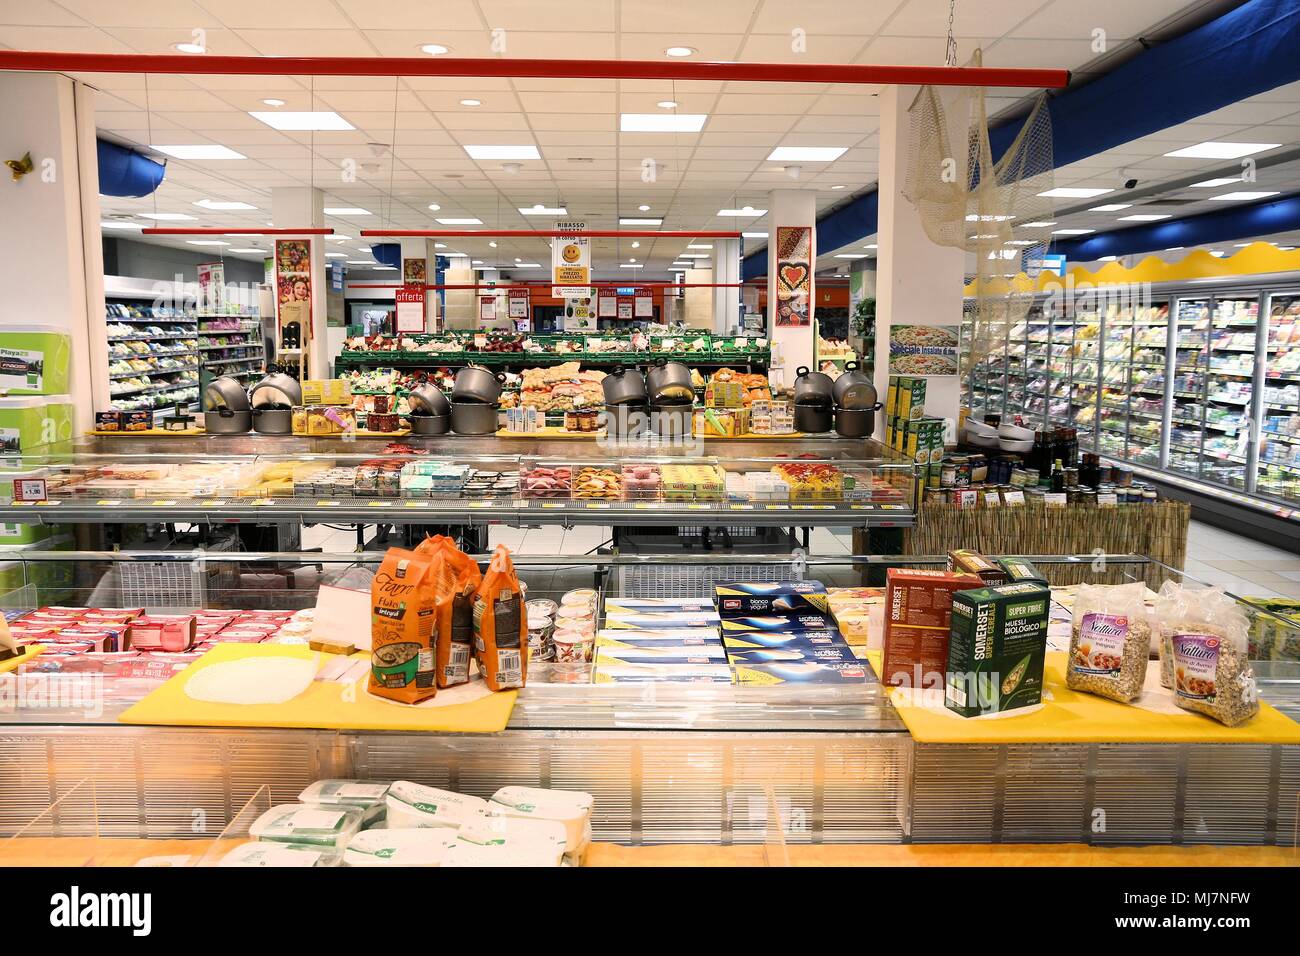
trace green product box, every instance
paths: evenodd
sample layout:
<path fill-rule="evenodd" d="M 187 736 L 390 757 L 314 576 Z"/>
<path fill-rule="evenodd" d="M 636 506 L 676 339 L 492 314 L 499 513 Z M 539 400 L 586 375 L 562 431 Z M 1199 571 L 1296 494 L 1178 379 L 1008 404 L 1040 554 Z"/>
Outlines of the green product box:
<path fill-rule="evenodd" d="M 0 330 L 0 394 L 15 395 L 48 395 L 65 394 L 69 389 L 70 373 L 71 339 L 69 334 L 53 326 L 7 326 Z"/>
<path fill-rule="evenodd" d="M 904 423 L 902 419 L 895 417 L 891 422 L 892 433 L 890 439 L 889 445 L 893 450 L 902 452 L 904 444 Z"/>
<path fill-rule="evenodd" d="M 1032 706 L 1041 702 L 1051 589 L 1029 581 L 955 592 L 952 601 L 945 707 L 962 716 L 970 717 Z"/>
<path fill-rule="evenodd" d="M 24 464 L 18 456 L 51 454 L 68 448 L 73 436 L 73 406 L 69 396 L 0 398 L 0 467 L 16 468 Z"/>
<path fill-rule="evenodd" d="M 924 411 L 927 380 L 923 377 L 898 376 L 898 392 L 896 400 L 896 416 L 902 419 L 919 419 L 924 417 Z"/>
<path fill-rule="evenodd" d="M 1003 569 L 1006 574 L 1008 583 L 1013 583 L 1025 581 L 1035 582 L 1048 587 L 1049 583 L 1044 574 L 1031 562 L 1024 557 L 1014 556 L 1003 556 L 995 559 L 996 563 Z"/>
<path fill-rule="evenodd" d="M 927 464 L 942 457 L 944 429 L 944 420 L 936 418 L 922 418 L 903 421 L 904 442 L 901 451 L 914 461 L 923 464 Z"/>
<path fill-rule="evenodd" d="M 53 526 L 39 523 L 0 523 L 0 548 L 5 546 L 29 544 L 44 540 L 51 535 Z M 0 485 L 0 496 L 5 496 L 11 493 L 12 489 Z"/>

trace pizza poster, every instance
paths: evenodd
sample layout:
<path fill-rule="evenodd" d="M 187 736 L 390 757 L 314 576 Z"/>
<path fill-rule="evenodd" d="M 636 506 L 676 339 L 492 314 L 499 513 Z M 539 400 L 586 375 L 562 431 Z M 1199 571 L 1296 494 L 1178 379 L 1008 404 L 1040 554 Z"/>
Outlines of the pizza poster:
<path fill-rule="evenodd" d="M 812 228 L 808 226 L 777 226 L 776 233 L 777 274 L 777 300 L 775 322 L 775 327 L 806 327 L 812 325 L 812 270 L 811 266 Z"/>
<path fill-rule="evenodd" d="M 275 272 L 277 303 L 277 318 L 280 350 L 297 354 L 301 352 L 301 363 L 298 370 L 301 378 L 308 378 L 307 360 L 312 322 L 312 288 L 311 241 L 307 239 L 278 239 L 275 244 Z"/>
<path fill-rule="evenodd" d="M 408 286 L 417 285 L 421 287 L 425 286 L 427 270 L 426 260 L 421 258 L 403 258 L 403 283 Z"/>
<path fill-rule="evenodd" d="M 895 325 L 889 329 L 889 374 L 897 374 L 919 376 L 957 376 L 959 369 L 959 325 L 922 326 L 918 325 Z"/>

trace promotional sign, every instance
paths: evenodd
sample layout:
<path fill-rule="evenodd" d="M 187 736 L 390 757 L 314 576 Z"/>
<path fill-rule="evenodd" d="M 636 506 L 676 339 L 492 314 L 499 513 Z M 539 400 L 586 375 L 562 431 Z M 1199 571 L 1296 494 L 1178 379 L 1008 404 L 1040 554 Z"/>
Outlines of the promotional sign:
<path fill-rule="evenodd" d="M 199 290 L 198 295 L 197 310 L 202 313 L 224 313 L 226 301 L 226 288 L 224 280 L 224 264 L 220 262 L 215 263 L 202 263 L 197 266 L 197 274 Z"/>
<path fill-rule="evenodd" d="M 889 374 L 900 374 L 918 376 L 957 376 L 959 368 L 958 361 L 959 325 L 926 326 L 899 325 L 890 327 L 889 338 Z"/>
<path fill-rule="evenodd" d="M 480 297 L 480 319 L 490 321 L 496 319 L 496 300 L 494 296 L 491 297 Z"/>
<path fill-rule="evenodd" d="M 590 258 L 591 253 L 590 240 L 586 237 L 571 234 L 586 231 L 586 223 L 581 221 L 558 221 L 555 226 L 558 235 L 552 243 L 552 296 L 562 298 L 588 298 L 592 296 Z"/>
<path fill-rule="evenodd" d="M 342 262 L 336 259 L 330 262 L 329 266 L 330 288 L 332 292 L 339 293 L 343 291 L 344 285 L 344 270 Z"/>
<path fill-rule="evenodd" d="M 284 352 L 301 353 L 301 362 L 297 370 L 298 376 L 305 378 L 310 374 L 307 366 L 312 325 L 312 282 L 311 241 L 306 239 L 280 239 L 275 242 L 275 284 L 277 300 L 277 317 L 279 349 Z"/>
<path fill-rule="evenodd" d="M 569 332 L 596 331 L 597 321 L 594 312 L 594 300 L 590 298 L 573 298 L 566 299 L 563 330 Z"/>
<path fill-rule="evenodd" d="M 653 298 L 649 295 L 639 295 L 635 297 L 635 317 L 640 318 L 653 318 Z"/>
<path fill-rule="evenodd" d="M 407 285 L 418 285 L 422 287 L 426 282 L 426 260 L 422 258 L 404 258 L 403 263 L 403 282 Z"/>
<path fill-rule="evenodd" d="M 777 292 L 778 299 L 775 322 L 777 327 L 803 327 L 811 325 L 812 309 L 811 226 L 777 226 L 776 233 L 777 268 L 778 277 Z"/>
<path fill-rule="evenodd" d="M 617 297 L 602 291 L 598 298 L 598 316 L 604 318 L 613 318 L 617 316 Z"/>
<path fill-rule="evenodd" d="M 525 290 L 512 290 L 509 295 L 509 318 L 514 319 L 525 319 L 530 317 L 530 302 L 529 291 Z"/>
<path fill-rule="evenodd" d="M 618 306 L 617 318 L 622 319 L 633 319 L 634 304 L 632 300 L 626 299 L 619 299 Z"/>
<path fill-rule="evenodd" d="M 395 291 L 396 314 L 395 329 L 396 334 L 425 332 L 425 294 L 423 288 L 400 288 Z"/>

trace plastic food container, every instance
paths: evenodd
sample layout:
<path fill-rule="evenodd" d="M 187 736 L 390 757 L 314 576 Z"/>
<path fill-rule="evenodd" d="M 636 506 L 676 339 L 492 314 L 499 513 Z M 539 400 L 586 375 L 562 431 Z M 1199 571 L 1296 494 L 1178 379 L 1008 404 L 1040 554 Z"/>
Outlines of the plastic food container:
<path fill-rule="evenodd" d="M 424 867 L 441 865 L 449 849 L 457 842 L 456 831 L 446 827 L 436 828 L 401 828 L 365 830 L 356 834 L 348 844 L 343 855 L 343 865 L 355 867 Z"/>
<path fill-rule="evenodd" d="M 339 865 L 341 856 L 338 852 L 329 848 L 296 844 L 254 841 L 240 845 L 225 855 L 218 863 L 219 867 L 256 868 L 263 867 L 330 867 Z"/>
<path fill-rule="evenodd" d="M 554 660 L 558 663 L 583 663 L 591 661 L 594 650 L 594 635 L 581 633 L 569 630 L 555 632 L 552 636 L 552 645 L 554 649 Z"/>
<path fill-rule="evenodd" d="M 443 863 L 444 866 L 480 866 L 489 865 L 512 866 L 559 866 L 566 851 L 567 842 L 565 826 L 558 822 L 495 815 L 486 817 L 475 824 L 461 829 L 458 833 L 456 845 L 450 849 Z"/>
<path fill-rule="evenodd" d="M 299 799 L 302 803 L 334 806 L 338 805 L 362 807 L 368 807 L 382 801 L 390 788 L 388 783 L 339 779 L 327 779 L 314 782 L 299 794 Z"/>
<path fill-rule="evenodd" d="M 586 792 L 513 786 L 500 789 L 488 800 L 492 814 L 522 819 L 550 821 L 560 823 L 565 827 L 566 853 L 581 853 L 590 839 L 590 821 L 594 798 Z"/>
<path fill-rule="evenodd" d="M 487 814 L 487 801 L 475 797 L 405 781 L 397 781 L 391 785 L 385 798 L 388 826 L 395 828 L 420 828 L 443 827 L 457 828 L 480 821 Z"/>
<path fill-rule="evenodd" d="M 543 598 L 527 601 L 526 610 L 529 617 L 536 615 L 543 615 L 554 620 L 558 608 L 557 604 L 553 601 Z"/>
<path fill-rule="evenodd" d="M 250 834 L 258 840 L 323 847 L 343 847 L 360 828 L 365 814 L 362 809 L 351 807 L 327 807 L 299 804 L 286 804 L 273 807 L 262 814 L 250 827 Z"/>
<path fill-rule="evenodd" d="M 577 589 L 564 594 L 561 600 L 561 606 L 566 605 L 583 604 L 594 605 L 598 595 L 594 589 Z"/>

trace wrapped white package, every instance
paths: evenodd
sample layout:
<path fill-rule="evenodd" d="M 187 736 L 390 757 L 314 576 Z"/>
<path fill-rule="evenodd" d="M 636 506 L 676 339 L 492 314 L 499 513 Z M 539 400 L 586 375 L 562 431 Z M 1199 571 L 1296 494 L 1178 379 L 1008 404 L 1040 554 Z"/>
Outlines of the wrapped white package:
<path fill-rule="evenodd" d="M 486 815 L 488 807 L 487 800 L 405 781 L 395 781 L 385 797 L 388 825 L 393 828 L 444 827 L 458 828 L 479 821 Z"/>
<path fill-rule="evenodd" d="M 513 786 L 499 789 L 489 800 L 489 813 L 514 818 L 558 822 L 565 827 L 567 853 L 578 854 L 584 850 L 590 838 L 590 821 L 594 798 L 586 792 Z"/>
<path fill-rule="evenodd" d="M 340 855 L 331 848 L 294 844 L 267 842 L 250 842 L 241 845 L 227 853 L 218 863 L 219 867 L 327 867 L 339 865 Z"/>
<path fill-rule="evenodd" d="M 565 826 L 559 822 L 489 815 L 471 825 L 465 826 L 458 831 L 458 842 L 480 848 L 477 852 L 462 850 L 459 846 L 451 851 L 444 865 L 559 866 L 566 851 L 567 842 Z M 497 863 L 479 862 L 496 858 Z"/>
<path fill-rule="evenodd" d="M 262 814 L 250 825 L 250 834 L 257 840 L 329 847 L 342 847 L 361 826 L 366 813 L 363 809 L 351 807 L 327 807 L 299 804 L 286 804 L 273 807 Z"/>
<path fill-rule="evenodd" d="M 344 851 L 343 865 L 353 867 L 424 867 L 441 865 L 450 847 L 457 843 L 456 830 L 448 827 L 432 828 L 411 828 L 373 829 L 356 833 Z"/>

